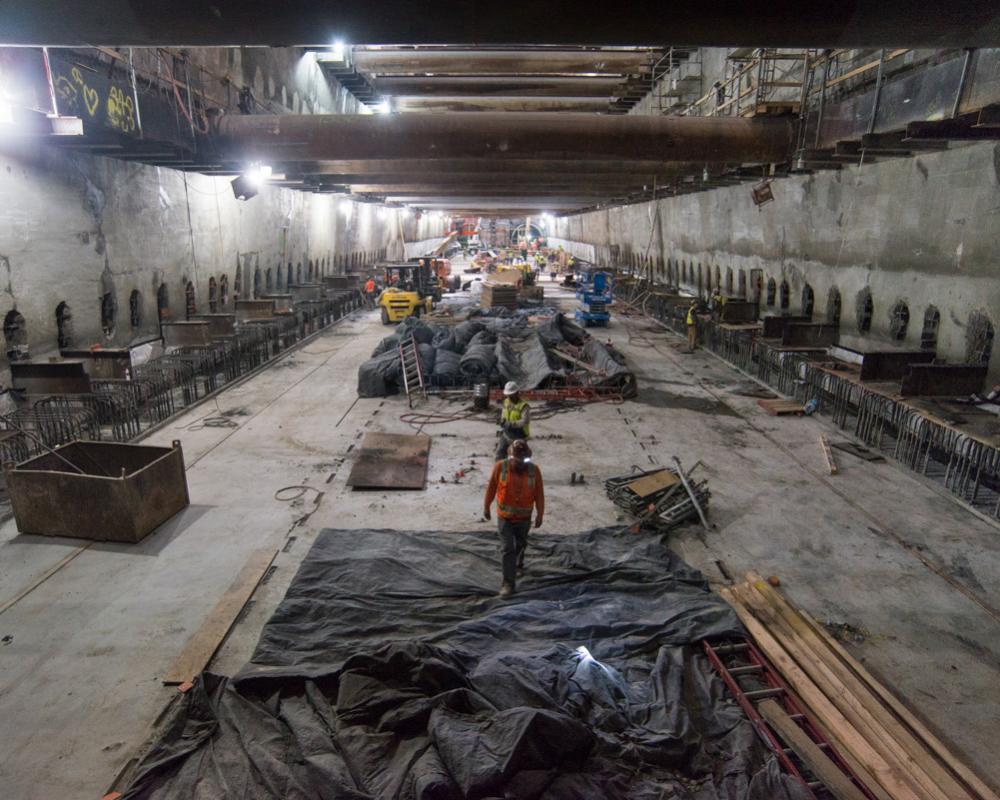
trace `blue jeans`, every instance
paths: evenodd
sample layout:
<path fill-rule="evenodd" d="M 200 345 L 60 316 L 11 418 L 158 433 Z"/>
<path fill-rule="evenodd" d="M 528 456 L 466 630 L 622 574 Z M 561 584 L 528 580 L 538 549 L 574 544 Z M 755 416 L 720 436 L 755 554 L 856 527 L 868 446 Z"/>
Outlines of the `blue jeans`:
<path fill-rule="evenodd" d="M 518 562 L 523 558 L 523 554 L 526 548 L 528 535 L 531 527 L 531 520 L 516 521 L 508 520 L 498 516 L 498 527 L 502 565 L 503 582 L 514 588 L 516 584 L 516 574 Z"/>

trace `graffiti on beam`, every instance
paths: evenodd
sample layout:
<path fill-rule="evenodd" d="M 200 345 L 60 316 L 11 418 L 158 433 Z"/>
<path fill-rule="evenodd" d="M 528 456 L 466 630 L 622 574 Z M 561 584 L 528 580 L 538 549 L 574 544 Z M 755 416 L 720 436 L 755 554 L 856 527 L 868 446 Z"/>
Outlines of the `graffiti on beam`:
<path fill-rule="evenodd" d="M 100 73 L 92 73 L 75 64 L 54 62 L 52 66 L 54 83 L 59 110 L 62 115 L 80 117 L 86 122 L 91 122 L 131 135 L 137 132 L 136 107 L 128 84 L 120 84 Z"/>
<path fill-rule="evenodd" d="M 135 110 L 132 97 L 127 94 L 118 86 L 112 85 L 109 91 L 106 107 L 108 121 L 111 126 L 125 133 L 133 133 L 136 129 Z"/>

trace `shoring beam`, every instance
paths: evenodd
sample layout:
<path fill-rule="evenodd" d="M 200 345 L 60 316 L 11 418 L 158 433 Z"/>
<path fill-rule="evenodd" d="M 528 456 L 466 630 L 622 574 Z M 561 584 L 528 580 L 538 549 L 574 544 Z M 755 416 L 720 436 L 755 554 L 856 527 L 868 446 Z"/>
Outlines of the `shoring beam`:
<path fill-rule="evenodd" d="M 381 44 L 466 43 L 480 45 L 544 44 L 603 45 L 688 45 L 772 47 L 992 47 L 1000 45 L 1000 6 L 993 0 L 856 0 L 839 4 L 823 0 L 725 0 L 711 5 L 699 0 L 677 0 L 669 4 L 627 0 L 610 7 L 565 0 L 519 4 L 515 7 L 492 0 L 425 0 L 416 13 L 410 0 L 383 0 L 365 3 L 326 3 L 313 0 L 286 0 L 280 3 L 240 0 L 151 0 L 91 0 L 85 7 L 69 0 L 5 0 L 0 11 L 0 44 L 67 46 L 159 46 L 310 45 L 326 48 L 337 38 L 356 43 Z"/>
<path fill-rule="evenodd" d="M 217 120 L 213 137 L 220 160 L 263 160 L 274 163 L 334 159 L 484 158 L 495 162 L 511 159 L 587 159 L 684 161 L 777 162 L 786 160 L 793 138 L 793 123 L 787 118 L 740 118 L 594 115 L 565 113 L 535 114 L 474 112 L 468 113 L 378 115 L 226 115 Z"/>
<path fill-rule="evenodd" d="M 655 58 L 649 49 L 625 50 L 570 49 L 504 50 L 442 48 L 438 49 L 413 49 L 391 48 L 368 49 L 356 48 L 352 54 L 355 68 L 375 76 L 399 76 L 538 75 L 555 74 L 591 77 L 602 75 L 624 76 L 652 66 Z"/>
<path fill-rule="evenodd" d="M 455 77 L 391 76 L 378 78 L 375 82 L 375 89 L 379 94 L 397 97 L 474 96 L 481 97 L 612 97 L 624 81 L 621 76 L 570 76 L 550 77 L 494 76 Z"/>
<path fill-rule="evenodd" d="M 464 96 L 437 96 L 431 97 L 395 96 L 392 101 L 394 110 L 405 113 L 432 113 L 486 111 L 522 112 L 585 112 L 598 113 L 607 109 L 610 98 L 580 97 L 484 97 L 472 95 Z"/>
<path fill-rule="evenodd" d="M 494 158 L 459 158 L 437 157 L 412 159 L 400 158 L 333 160 L 296 160 L 284 159 L 282 163 L 296 163 L 296 172 L 308 172 L 333 176 L 390 175 L 420 175 L 430 178 L 476 174 L 495 174 L 500 176 L 518 174 L 534 174 L 548 177 L 557 172 L 564 174 L 605 176 L 636 175 L 651 179 L 653 175 L 663 174 L 670 175 L 691 174 L 702 171 L 704 162 L 680 162 L 666 161 L 661 158 L 655 160 L 593 159 L 582 156 L 574 159 L 523 158 L 498 160 Z M 229 163 L 237 170 L 245 166 L 245 157 L 238 154 Z M 293 171 L 290 166 L 286 171 Z"/>
<path fill-rule="evenodd" d="M 696 167 L 681 171 L 660 171 L 654 175 L 646 175 L 626 173 L 620 175 L 567 172 L 513 172 L 505 171 L 470 173 L 438 173 L 363 174 L 310 172 L 304 173 L 289 173 L 301 177 L 364 187 L 358 191 L 377 192 L 391 186 L 417 186 L 428 188 L 474 185 L 488 185 L 496 188 L 557 185 L 564 186 L 591 186 L 595 187 L 622 186 L 663 185 L 681 176 L 693 174 Z M 760 180 L 759 173 L 753 180 Z M 235 174 L 232 170 L 224 174 Z"/>

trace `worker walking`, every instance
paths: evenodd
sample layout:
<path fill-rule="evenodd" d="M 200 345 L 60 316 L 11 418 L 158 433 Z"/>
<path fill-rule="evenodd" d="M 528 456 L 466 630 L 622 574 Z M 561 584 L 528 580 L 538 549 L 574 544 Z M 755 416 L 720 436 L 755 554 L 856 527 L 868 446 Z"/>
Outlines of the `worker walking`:
<path fill-rule="evenodd" d="M 526 441 L 519 439 L 511 443 L 506 459 L 495 463 L 484 500 L 484 518 L 490 520 L 492 503 L 496 500 L 502 567 L 502 580 L 499 595 L 506 598 L 516 590 L 516 577 L 518 569 L 523 568 L 524 556 L 534 511 L 536 529 L 542 525 L 544 514 L 544 492 L 541 472 L 531 459 L 532 453 Z"/>
<path fill-rule="evenodd" d="M 365 294 L 369 304 L 374 305 L 375 299 L 376 285 L 374 280 L 371 276 L 367 281 L 364 288 Z"/>
<path fill-rule="evenodd" d="M 496 462 L 507 458 L 508 448 L 516 440 L 527 440 L 530 436 L 530 407 L 527 401 L 522 400 L 519 393 L 519 386 L 513 381 L 508 381 L 503 389 L 504 399 L 500 416 L 500 427 L 499 438 L 495 456 Z"/>
<path fill-rule="evenodd" d="M 687 312 L 686 320 L 689 351 L 694 352 L 697 345 L 697 327 L 698 323 L 697 310 L 697 301 L 692 299 Z"/>

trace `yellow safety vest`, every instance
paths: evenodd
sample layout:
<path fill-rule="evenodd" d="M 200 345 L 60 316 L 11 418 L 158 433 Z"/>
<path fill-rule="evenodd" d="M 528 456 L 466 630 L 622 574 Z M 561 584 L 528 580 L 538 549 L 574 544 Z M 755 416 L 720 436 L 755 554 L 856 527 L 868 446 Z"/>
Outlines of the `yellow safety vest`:
<path fill-rule="evenodd" d="M 522 417 L 524 410 L 528 408 L 528 402 L 521 400 L 515 404 L 506 398 L 503 402 L 501 421 L 505 423 L 509 423 L 517 427 Z M 530 436 L 530 425 L 523 426 L 525 437 Z"/>
<path fill-rule="evenodd" d="M 694 311 L 693 307 L 688 309 L 687 318 L 686 322 L 688 326 L 692 326 L 696 324 L 695 320 Z"/>

